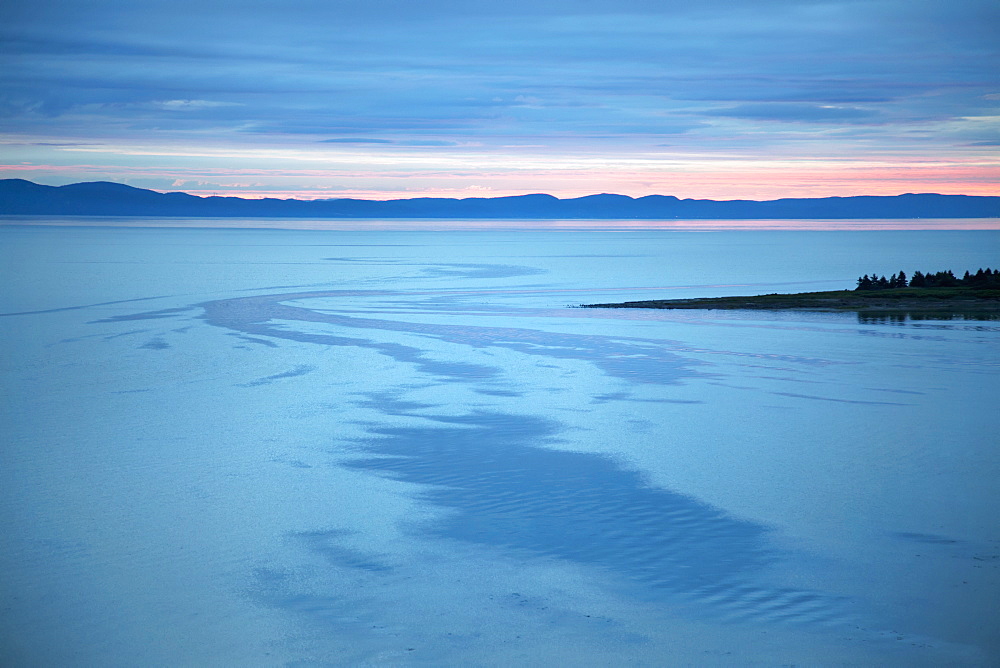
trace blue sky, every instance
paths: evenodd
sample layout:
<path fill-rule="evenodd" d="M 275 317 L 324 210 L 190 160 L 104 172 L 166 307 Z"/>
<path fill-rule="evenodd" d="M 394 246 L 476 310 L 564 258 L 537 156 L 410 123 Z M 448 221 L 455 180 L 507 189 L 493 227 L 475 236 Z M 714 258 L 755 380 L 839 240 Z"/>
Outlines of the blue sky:
<path fill-rule="evenodd" d="M 110 180 L 163 190 L 260 196 L 333 197 L 484 196 L 539 192 L 570 196 L 602 192 L 733 198 L 934 192 L 1000 195 L 1000 4 L 994 0 L 823 2 L 808 1 L 684 2 L 642 0 L 358 2 L 297 0 L 272 2 L 40 0 L 0 6 L 0 109 L 1 175 L 57 184 L 88 180 Z"/>

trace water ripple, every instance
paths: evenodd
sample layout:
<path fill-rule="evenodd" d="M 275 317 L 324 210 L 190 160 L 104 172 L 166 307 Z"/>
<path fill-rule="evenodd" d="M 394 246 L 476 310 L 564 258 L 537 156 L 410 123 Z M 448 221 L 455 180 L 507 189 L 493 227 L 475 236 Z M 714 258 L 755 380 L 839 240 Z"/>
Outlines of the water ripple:
<path fill-rule="evenodd" d="M 531 416 L 474 412 L 465 416 L 434 416 L 430 427 L 371 427 L 373 437 L 360 442 L 371 456 L 346 463 L 347 467 L 382 473 L 403 481 L 427 486 L 421 497 L 428 502 L 451 511 L 442 519 L 414 529 L 425 534 L 495 547 L 530 557 L 551 557 L 589 565 L 613 574 L 636 587 L 640 595 L 673 594 L 725 618 L 805 624 L 831 623 L 844 620 L 844 600 L 823 593 L 755 585 L 769 565 L 782 556 L 769 543 L 769 530 L 761 524 L 733 517 L 697 499 L 648 485 L 639 473 L 625 470 L 604 456 L 548 449 L 544 444 L 555 442 L 556 424 Z"/>

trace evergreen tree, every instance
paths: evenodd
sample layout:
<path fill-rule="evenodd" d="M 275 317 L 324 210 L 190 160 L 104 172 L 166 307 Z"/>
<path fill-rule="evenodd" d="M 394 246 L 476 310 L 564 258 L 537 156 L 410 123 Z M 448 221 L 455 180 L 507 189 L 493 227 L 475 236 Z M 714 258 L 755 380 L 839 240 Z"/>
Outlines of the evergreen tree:
<path fill-rule="evenodd" d="M 940 277 L 940 281 L 939 285 L 942 287 L 953 287 L 959 285 L 959 282 L 951 270 L 947 270 L 943 272 L 939 272 Z"/>
<path fill-rule="evenodd" d="M 855 290 L 874 290 L 904 288 L 910 287 L 919 288 L 960 287 L 959 286 L 1000 288 L 1000 270 L 995 270 L 987 267 L 978 269 L 974 274 L 969 270 L 964 271 L 963 277 L 958 278 L 951 269 L 935 272 L 927 272 L 915 271 L 910 279 L 902 269 L 888 277 L 876 273 L 866 274 L 858 278 Z"/>

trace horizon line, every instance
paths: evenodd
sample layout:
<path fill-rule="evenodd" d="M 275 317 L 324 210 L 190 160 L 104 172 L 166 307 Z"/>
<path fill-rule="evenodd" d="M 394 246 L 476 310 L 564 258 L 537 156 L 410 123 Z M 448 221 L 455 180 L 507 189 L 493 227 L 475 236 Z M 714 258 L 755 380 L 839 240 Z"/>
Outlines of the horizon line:
<path fill-rule="evenodd" d="M 420 195 L 379 198 L 375 197 L 341 196 L 294 197 L 294 193 L 283 193 L 291 196 L 281 197 L 273 193 L 255 195 L 250 193 L 234 194 L 219 194 L 217 190 L 209 193 L 179 189 L 166 189 L 138 186 L 118 181 L 99 180 L 53 185 L 16 177 L 0 179 L 0 181 L 19 181 L 42 187 L 60 188 L 92 184 L 109 184 L 163 194 L 182 194 L 202 199 L 218 198 L 223 199 L 293 201 L 308 202 L 345 200 L 383 202 L 435 199 L 458 201 L 473 200 L 490 200 L 537 196 L 552 198 L 558 201 L 567 201 L 606 196 L 619 197 L 634 201 L 652 197 L 672 198 L 680 201 L 723 202 L 756 202 L 761 203 L 791 200 L 847 199 L 864 197 L 883 198 L 914 196 L 966 197 L 975 198 L 1000 198 L 1000 195 L 972 195 L 964 193 L 919 192 L 904 192 L 893 194 L 875 194 L 825 195 L 805 197 L 783 197 L 768 199 L 756 199 L 744 198 L 726 199 L 683 197 L 669 194 L 653 193 L 637 196 L 606 191 L 574 196 L 561 196 L 538 191 L 507 195 L 486 196 L 482 195 Z"/>

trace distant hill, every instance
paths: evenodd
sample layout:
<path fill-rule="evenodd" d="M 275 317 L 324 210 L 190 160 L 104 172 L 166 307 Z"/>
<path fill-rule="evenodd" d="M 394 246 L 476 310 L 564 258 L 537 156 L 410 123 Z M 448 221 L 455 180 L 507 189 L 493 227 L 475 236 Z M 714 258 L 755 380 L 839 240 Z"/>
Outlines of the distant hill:
<path fill-rule="evenodd" d="M 657 194 L 638 198 L 605 193 L 566 200 L 543 194 L 490 198 L 419 198 L 382 201 L 353 199 L 302 200 L 288 199 L 247 199 L 232 197 L 201 197 L 178 192 L 162 193 L 109 182 L 92 182 L 53 187 L 18 179 L 0 180 L 0 214 L 134 216 L 348 218 L 539 219 L 754 219 L 969 218 L 1000 217 L 1000 197 L 928 194 L 783 199 L 768 201 L 736 200 L 727 201 L 682 199 Z"/>

